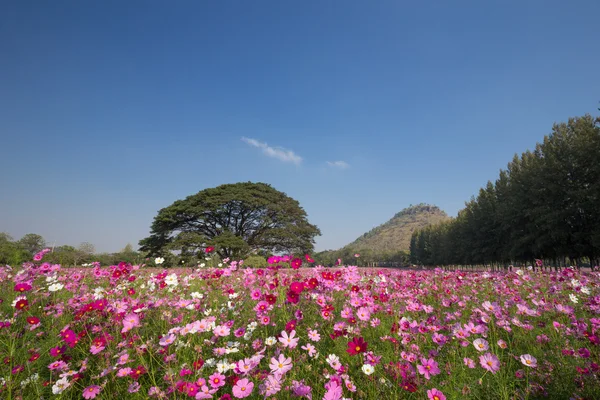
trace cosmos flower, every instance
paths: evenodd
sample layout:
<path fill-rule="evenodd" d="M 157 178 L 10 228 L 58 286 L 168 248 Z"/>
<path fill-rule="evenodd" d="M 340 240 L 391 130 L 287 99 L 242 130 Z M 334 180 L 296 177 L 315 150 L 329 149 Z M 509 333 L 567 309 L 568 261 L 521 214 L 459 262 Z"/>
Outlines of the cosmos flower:
<path fill-rule="evenodd" d="M 427 391 L 428 400 L 446 400 L 446 397 L 442 392 L 435 388 L 432 389 Z"/>
<path fill-rule="evenodd" d="M 367 349 L 368 343 L 364 341 L 363 337 L 355 337 L 350 341 L 349 341 L 347 346 L 346 352 L 351 355 L 356 355 L 360 353 L 364 353 Z"/>
<path fill-rule="evenodd" d="M 496 355 L 489 353 L 487 353 L 479 357 L 480 363 L 480 365 L 485 369 L 495 374 L 500 368 L 500 364 L 499 360 Z"/>
<path fill-rule="evenodd" d="M 269 367 L 273 373 L 277 374 L 282 375 L 292 369 L 292 359 L 289 357 L 286 358 L 283 354 L 279 354 L 279 358 L 277 359 L 274 357 L 271 358 Z"/>
<path fill-rule="evenodd" d="M 520 361 L 521 361 L 523 365 L 533 368 L 537 367 L 537 359 L 529 354 L 525 354 L 520 356 Z"/>
<path fill-rule="evenodd" d="M 295 337 L 296 331 L 292 330 L 289 335 L 286 331 L 282 331 L 281 333 L 281 337 L 279 338 L 279 342 L 285 347 L 291 348 L 295 348 L 297 345 L 299 340 L 300 339 Z"/>
<path fill-rule="evenodd" d="M 232 391 L 233 395 L 237 398 L 244 398 L 250 396 L 252 392 L 254 387 L 254 383 L 245 378 L 238 380 L 236 384 L 233 386 Z"/>
<path fill-rule="evenodd" d="M 479 338 L 473 341 L 473 345 L 477 350 L 481 352 L 486 351 L 489 349 L 489 345 L 487 341 L 484 339 Z"/>
<path fill-rule="evenodd" d="M 422 359 L 421 364 L 417 366 L 417 371 L 418 369 L 419 374 L 423 375 L 428 381 L 431 376 L 440 374 L 440 370 L 438 364 L 432 357 L 428 359 Z"/>
<path fill-rule="evenodd" d="M 85 388 L 82 394 L 85 399 L 93 399 L 99 394 L 101 390 L 100 386 L 94 385 L 92 385 Z"/>
<path fill-rule="evenodd" d="M 375 369 L 374 368 L 371 364 L 364 364 L 361 369 L 365 375 L 369 375 L 373 374 Z"/>

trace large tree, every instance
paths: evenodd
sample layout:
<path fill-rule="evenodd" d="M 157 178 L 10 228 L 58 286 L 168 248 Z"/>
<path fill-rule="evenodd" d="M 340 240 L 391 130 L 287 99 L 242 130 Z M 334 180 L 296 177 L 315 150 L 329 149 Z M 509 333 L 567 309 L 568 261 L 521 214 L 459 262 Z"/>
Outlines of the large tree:
<path fill-rule="evenodd" d="M 19 244 L 28 252 L 33 255 L 43 249 L 46 245 L 44 238 L 40 235 L 32 233 L 28 233 L 19 240 Z"/>
<path fill-rule="evenodd" d="M 151 235 L 140 241 L 140 250 L 147 252 L 152 256 L 162 255 L 171 250 L 179 251 L 187 255 L 201 251 L 208 246 L 214 246 L 220 257 L 243 257 L 253 251 L 282 252 L 312 252 L 315 236 L 320 235 L 319 229 L 308 222 L 306 213 L 296 201 L 266 183 L 246 183 L 227 184 L 201 191 L 160 210 L 155 218 L 151 227 Z"/>

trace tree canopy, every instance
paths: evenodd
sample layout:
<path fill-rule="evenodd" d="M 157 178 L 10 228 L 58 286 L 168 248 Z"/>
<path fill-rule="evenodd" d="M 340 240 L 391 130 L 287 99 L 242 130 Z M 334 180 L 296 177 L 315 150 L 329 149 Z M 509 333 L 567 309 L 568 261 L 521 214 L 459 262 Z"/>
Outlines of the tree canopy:
<path fill-rule="evenodd" d="M 534 151 L 526 151 L 520 157 L 516 155 L 495 182 L 489 182 L 465 206 L 451 222 L 428 227 L 415 232 L 411 241 L 411 262 L 427 265 L 512 263 L 516 261 L 531 262 L 535 259 L 544 259 L 555 265 L 564 264 L 567 257 L 572 263 L 585 258 L 591 263 L 596 262 L 600 253 L 600 120 L 586 115 L 553 125 L 552 133 L 536 146 Z"/>
<path fill-rule="evenodd" d="M 307 221 L 307 214 L 297 201 L 267 184 L 248 182 L 244 183 L 227 184 L 203 190 L 182 200 L 178 200 L 169 206 L 160 210 L 152 223 L 150 236 L 140 241 L 140 250 L 148 252 L 150 256 L 164 255 L 170 251 L 180 251 L 182 256 L 193 256 L 203 251 L 207 246 L 212 246 L 221 257 L 243 257 L 253 252 L 264 251 L 272 253 L 283 252 L 309 252 L 313 250 L 315 236 L 320 235 L 319 229 Z"/>

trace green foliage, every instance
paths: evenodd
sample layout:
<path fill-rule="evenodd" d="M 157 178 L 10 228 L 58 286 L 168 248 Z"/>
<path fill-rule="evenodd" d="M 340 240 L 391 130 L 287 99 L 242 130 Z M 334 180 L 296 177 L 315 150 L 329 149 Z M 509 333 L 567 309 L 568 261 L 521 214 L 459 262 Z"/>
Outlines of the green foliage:
<path fill-rule="evenodd" d="M 5 265 L 17 266 L 22 264 L 24 262 L 31 259 L 30 253 L 18 242 L 14 242 L 13 238 L 7 233 L 2 232 L 0 235 L 0 264 Z"/>
<path fill-rule="evenodd" d="M 446 264 L 477 264 L 531 262 L 535 259 L 543 259 L 555 265 L 564 264 L 566 259 L 573 263 L 585 259 L 596 265 L 600 251 L 600 146 L 600 120 L 586 115 L 553 126 L 552 133 L 544 138 L 543 142 L 537 144 L 534 151 L 526 151 L 519 158 L 516 154 L 494 183 L 490 182 L 473 198 L 469 201 L 452 222 L 418 230 L 411 239 L 411 258 L 413 262 L 427 265 Z"/>
<path fill-rule="evenodd" d="M 267 267 L 268 265 L 267 259 L 261 256 L 256 255 L 252 255 L 244 259 L 244 267 L 263 268 Z"/>
<path fill-rule="evenodd" d="M 36 253 L 40 251 L 45 248 L 46 244 L 44 239 L 41 235 L 30 233 L 25 235 L 19 240 L 18 244 L 27 252 L 32 256 Z"/>
<path fill-rule="evenodd" d="M 150 236 L 140 241 L 141 251 L 147 252 L 151 256 L 165 256 L 168 252 L 177 251 L 191 255 L 198 254 L 205 246 L 214 246 L 219 256 L 241 258 L 253 251 L 302 253 L 312 251 L 315 236 L 321 234 L 317 227 L 308 223 L 306 214 L 297 201 L 278 191 L 267 184 L 249 182 L 223 185 L 201 191 L 160 210 L 152 223 Z"/>

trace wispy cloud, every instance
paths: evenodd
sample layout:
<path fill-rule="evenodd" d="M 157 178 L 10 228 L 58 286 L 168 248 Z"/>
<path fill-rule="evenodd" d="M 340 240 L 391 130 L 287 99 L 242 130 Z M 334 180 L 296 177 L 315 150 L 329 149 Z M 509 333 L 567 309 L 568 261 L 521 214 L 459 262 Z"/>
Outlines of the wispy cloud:
<path fill-rule="evenodd" d="M 296 154 L 292 151 L 279 147 L 274 147 L 270 146 L 266 143 L 250 138 L 243 137 L 240 139 L 251 146 L 261 149 L 264 154 L 270 157 L 278 159 L 285 162 L 290 162 L 299 165 L 302 161 L 302 157 Z"/>
<path fill-rule="evenodd" d="M 340 169 L 346 169 L 350 167 L 350 166 L 347 162 L 343 161 L 338 161 L 330 162 L 332 161 L 327 161 L 327 164 L 332 167 Z"/>

